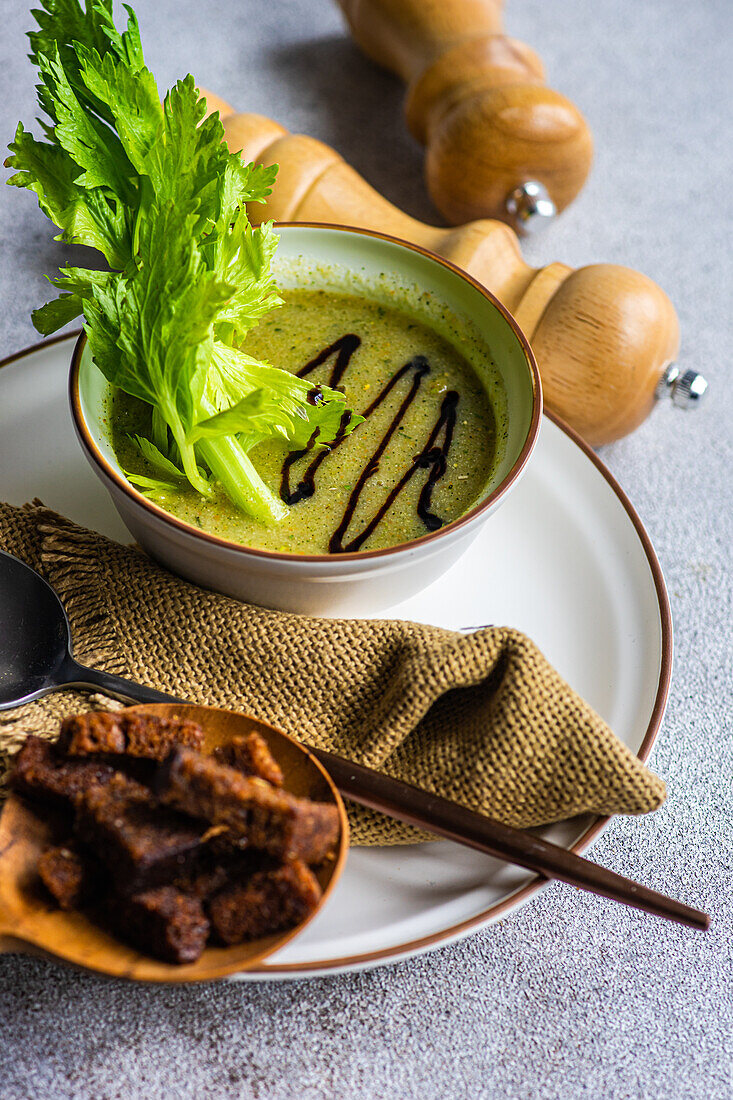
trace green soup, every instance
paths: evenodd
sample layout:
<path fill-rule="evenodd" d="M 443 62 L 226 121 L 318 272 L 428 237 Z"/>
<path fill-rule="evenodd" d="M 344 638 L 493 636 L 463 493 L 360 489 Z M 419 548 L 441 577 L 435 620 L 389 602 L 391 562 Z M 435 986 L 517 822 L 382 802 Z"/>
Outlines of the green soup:
<path fill-rule="evenodd" d="M 268 442 L 252 450 L 251 458 L 266 483 L 292 505 L 286 519 L 267 527 L 241 513 L 220 491 L 205 499 L 189 487 L 155 496 L 156 503 L 179 518 L 216 536 L 255 548 L 293 553 L 320 554 L 383 549 L 424 535 L 463 515 L 478 500 L 490 478 L 496 457 L 496 425 L 489 398 L 470 364 L 448 341 L 408 315 L 360 297 L 327 291 L 285 290 L 285 304 L 262 320 L 246 339 L 247 352 L 278 367 L 304 375 L 315 384 L 337 384 L 345 393 L 349 407 L 368 418 L 330 451 L 290 455 L 284 445 Z M 120 464 L 126 471 L 155 476 L 129 437 L 149 433 L 150 409 L 146 404 L 117 391 L 112 406 L 112 442 Z"/>

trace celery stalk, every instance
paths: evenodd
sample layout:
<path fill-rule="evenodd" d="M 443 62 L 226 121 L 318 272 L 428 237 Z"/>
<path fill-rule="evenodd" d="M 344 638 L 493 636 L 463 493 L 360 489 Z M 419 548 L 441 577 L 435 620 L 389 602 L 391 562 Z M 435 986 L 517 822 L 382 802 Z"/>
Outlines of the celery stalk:
<path fill-rule="evenodd" d="M 226 436 L 198 441 L 196 447 L 231 501 L 244 512 L 260 522 L 267 524 L 280 522 L 287 516 L 289 509 L 267 486 L 235 437 Z"/>

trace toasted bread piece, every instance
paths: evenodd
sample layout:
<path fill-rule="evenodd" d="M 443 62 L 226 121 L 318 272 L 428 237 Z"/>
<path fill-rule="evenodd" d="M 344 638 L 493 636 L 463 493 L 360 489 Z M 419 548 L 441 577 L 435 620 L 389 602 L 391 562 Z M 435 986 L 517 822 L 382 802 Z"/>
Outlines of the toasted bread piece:
<path fill-rule="evenodd" d="M 39 875 L 44 885 L 62 910 L 81 908 L 98 900 L 102 890 L 100 870 L 88 855 L 77 848 L 72 841 L 65 845 L 52 847 L 45 850 L 39 859 L 38 866 Z"/>
<path fill-rule="evenodd" d="M 259 777 L 276 787 L 283 787 L 283 772 L 274 758 L 264 737 L 254 730 L 248 734 L 235 736 L 230 741 L 216 749 L 213 755 L 217 761 L 231 767 L 249 776 Z"/>
<path fill-rule="evenodd" d="M 164 759 L 173 746 L 180 744 L 200 749 L 203 743 L 203 731 L 198 723 L 176 716 L 165 718 L 157 715 L 129 713 L 125 711 L 111 712 L 96 711 L 69 717 L 62 722 L 58 745 L 60 751 L 71 756 L 84 756 L 100 754 L 115 756 L 123 755 L 146 758 L 160 761 Z"/>
<path fill-rule="evenodd" d="M 112 779 L 115 770 L 100 761 L 70 760 L 61 757 L 50 742 L 34 735 L 29 735 L 16 758 L 10 781 L 13 789 L 34 799 L 68 810 L 74 808 L 77 798 L 93 787 L 104 785 Z"/>
<path fill-rule="evenodd" d="M 245 776 L 234 769 L 187 748 L 175 748 L 159 768 L 156 780 L 156 791 L 161 801 L 195 817 L 217 824 L 226 825 L 232 834 L 246 840 L 248 844 L 283 860 L 301 859 L 306 863 L 320 863 L 338 840 L 339 816 L 336 806 L 298 798 L 259 779 Z"/>
<path fill-rule="evenodd" d="M 195 962 L 200 956 L 206 945 L 210 927 L 199 899 L 172 886 L 162 886 L 126 897 L 110 899 L 108 906 L 108 919 L 119 936 L 136 948 L 163 961 L 179 964 Z"/>
<path fill-rule="evenodd" d="M 94 852 L 110 873 L 116 890 L 129 894 L 165 883 L 194 866 L 201 851 L 203 830 L 201 824 L 158 806 L 151 792 L 142 785 L 118 773 L 105 787 L 92 788 L 78 799 L 75 829 L 77 837 Z"/>
<path fill-rule="evenodd" d="M 208 905 L 212 931 L 222 943 L 229 945 L 253 939 L 295 926 L 316 910 L 322 894 L 321 888 L 310 869 L 302 861 L 296 860 L 273 869 L 257 872 L 245 883 L 234 883 L 227 886 L 213 896 Z"/>

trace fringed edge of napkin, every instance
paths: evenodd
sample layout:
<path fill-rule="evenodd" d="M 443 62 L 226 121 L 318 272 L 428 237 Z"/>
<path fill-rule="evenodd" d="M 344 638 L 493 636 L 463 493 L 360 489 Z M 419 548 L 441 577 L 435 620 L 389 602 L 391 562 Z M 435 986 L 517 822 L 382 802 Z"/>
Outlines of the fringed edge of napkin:
<path fill-rule="evenodd" d="M 76 653 L 83 652 L 83 663 L 111 673 L 125 674 L 125 666 L 102 593 L 95 584 L 90 584 L 82 602 L 81 594 L 75 595 L 79 576 L 93 575 L 94 564 L 78 550 L 86 532 L 36 499 L 18 509 L 31 517 L 40 540 L 40 551 L 38 561 L 29 562 L 48 580 L 48 565 L 61 566 L 59 573 L 54 575 L 53 584 L 73 626 Z M 40 714 L 35 700 L 12 710 L 0 712 L 0 729 L 4 741 L 0 749 L 0 806 L 7 793 L 9 767 L 13 756 L 30 732 L 49 738 L 46 719 L 40 724 L 35 717 Z M 64 713 L 102 708 L 110 710 L 121 708 L 124 704 L 100 693 L 78 692 L 71 691 L 55 693 L 60 719 Z M 83 649 L 78 639 L 98 636 L 98 642 L 93 648 Z M 49 696 L 42 696 L 45 706 L 49 705 Z"/>

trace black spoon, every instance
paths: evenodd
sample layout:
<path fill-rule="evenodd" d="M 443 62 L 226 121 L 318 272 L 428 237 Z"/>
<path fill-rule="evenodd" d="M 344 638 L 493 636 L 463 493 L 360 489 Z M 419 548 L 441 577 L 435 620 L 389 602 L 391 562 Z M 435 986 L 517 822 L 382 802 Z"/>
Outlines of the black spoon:
<path fill-rule="evenodd" d="M 73 658 L 70 626 L 64 609 L 55 590 L 36 572 L 17 558 L 0 550 L 0 711 L 14 707 L 63 688 L 80 687 L 102 692 L 110 697 L 142 703 L 180 702 L 162 693 L 99 670 L 83 666 Z"/>
<path fill-rule="evenodd" d="M 324 766 L 343 795 L 361 804 L 418 827 L 533 871 L 546 878 L 554 878 L 646 911 L 702 930 L 710 925 L 707 915 L 628 879 L 527 832 L 507 826 L 440 797 L 324 751 L 308 747 Z M 16 558 L 0 550 L 0 710 L 11 708 L 62 688 L 85 687 L 129 703 L 184 703 L 185 701 L 99 670 L 86 667 L 73 660 L 70 628 L 66 613 L 54 589 L 36 572 Z"/>

